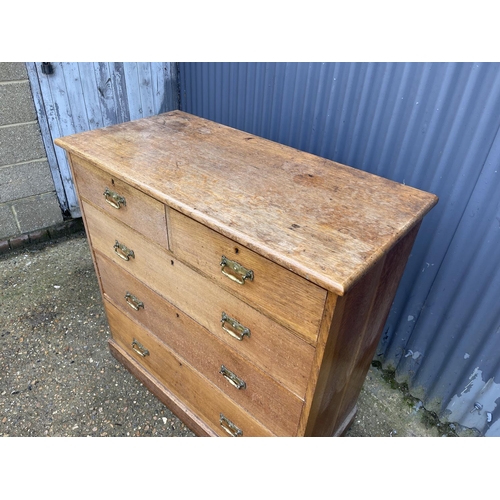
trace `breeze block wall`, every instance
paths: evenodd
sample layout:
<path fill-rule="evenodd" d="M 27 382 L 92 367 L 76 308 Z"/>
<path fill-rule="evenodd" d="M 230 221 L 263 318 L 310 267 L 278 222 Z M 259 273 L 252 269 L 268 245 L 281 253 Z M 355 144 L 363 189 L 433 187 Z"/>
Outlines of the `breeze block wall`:
<path fill-rule="evenodd" d="M 63 223 L 63 216 L 57 198 L 38 123 L 30 86 L 24 62 L 0 62 L 0 242 L 30 239 L 28 234 Z"/>

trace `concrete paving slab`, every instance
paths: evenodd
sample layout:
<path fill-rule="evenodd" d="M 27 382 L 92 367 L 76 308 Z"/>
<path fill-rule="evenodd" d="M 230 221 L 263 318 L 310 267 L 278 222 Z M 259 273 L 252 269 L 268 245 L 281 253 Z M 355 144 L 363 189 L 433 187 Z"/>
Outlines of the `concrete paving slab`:
<path fill-rule="evenodd" d="M 25 62 L 0 62 L 0 81 L 8 81 L 25 79 L 28 77 Z"/>
<path fill-rule="evenodd" d="M 12 124 L 32 121 L 36 120 L 36 113 L 32 97 L 29 80 L 23 81 L 16 81 L 12 83 L 0 85 L 0 126 Z"/>
<path fill-rule="evenodd" d="M 55 190 L 48 162 L 45 158 L 44 160 L 39 161 L 0 167 L 0 201 L 3 203 L 28 197 L 53 191 Z"/>

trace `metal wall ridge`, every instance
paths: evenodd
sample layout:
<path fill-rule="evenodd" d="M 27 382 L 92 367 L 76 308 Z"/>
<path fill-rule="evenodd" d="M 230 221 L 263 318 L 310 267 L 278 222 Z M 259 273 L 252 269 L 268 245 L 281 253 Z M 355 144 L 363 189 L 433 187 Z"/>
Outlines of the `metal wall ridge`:
<path fill-rule="evenodd" d="M 440 201 L 424 220 L 389 315 L 376 357 L 385 367 L 395 369 L 398 380 L 407 382 L 411 393 L 442 418 L 478 430 L 485 436 L 500 436 L 500 410 L 496 402 L 500 397 L 500 309 L 497 304 L 500 290 L 500 185 L 498 174 L 500 163 L 500 63 L 384 63 L 295 63 L 179 63 L 181 108 L 185 111 L 363 170 L 434 193 L 439 196 Z"/>

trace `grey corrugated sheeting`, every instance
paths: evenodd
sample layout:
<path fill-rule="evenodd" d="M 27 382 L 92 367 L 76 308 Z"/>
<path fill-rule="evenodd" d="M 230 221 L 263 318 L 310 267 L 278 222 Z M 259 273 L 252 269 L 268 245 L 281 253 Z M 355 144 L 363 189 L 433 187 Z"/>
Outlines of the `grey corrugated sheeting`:
<path fill-rule="evenodd" d="M 186 111 L 330 159 L 437 194 L 441 201 L 424 220 L 390 313 L 377 355 L 385 367 L 395 369 L 398 380 L 407 382 L 411 391 L 443 419 L 478 429 L 483 435 L 500 435 L 500 412 L 496 402 L 500 395 L 500 313 L 500 270 L 498 253 L 500 230 L 498 167 L 500 163 L 500 65 L 496 63 L 180 63 L 181 108 Z M 483 407 L 474 411 L 475 402 Z"/>
<path fill-rule="evenodd" d="M 428 408 L 446 415 L 448 419 L 479 430 L 487 435 L 500 435 L 500 413 L 495 402 L 500 396 L 500 309 L 498 302 L 500 295 L 500 271 L 498 250 L 500 246 L 500 133 L 498 132 L 484 164 L 480 174 L 449 248 L 435 279 L 420 316 L 406 348 L 406 353 L 398 366 L 398 373 L 411 375 L 411 388 L 425 400 Z M 473 411 L 476 402 L 483 407 L 478 411 Z"/>

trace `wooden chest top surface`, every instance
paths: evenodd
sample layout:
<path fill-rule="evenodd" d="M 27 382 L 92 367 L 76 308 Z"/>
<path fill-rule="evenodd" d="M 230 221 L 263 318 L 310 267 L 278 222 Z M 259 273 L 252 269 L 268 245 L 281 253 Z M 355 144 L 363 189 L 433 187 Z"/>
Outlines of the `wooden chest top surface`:
<path fill-rule="evenodd" d="M 183 213 L 325 288 L 342 295 L 437 203 L 437 196 L 225 126 L 179 111 L 168 113 L 57 139 L 56 144 Z"/>

